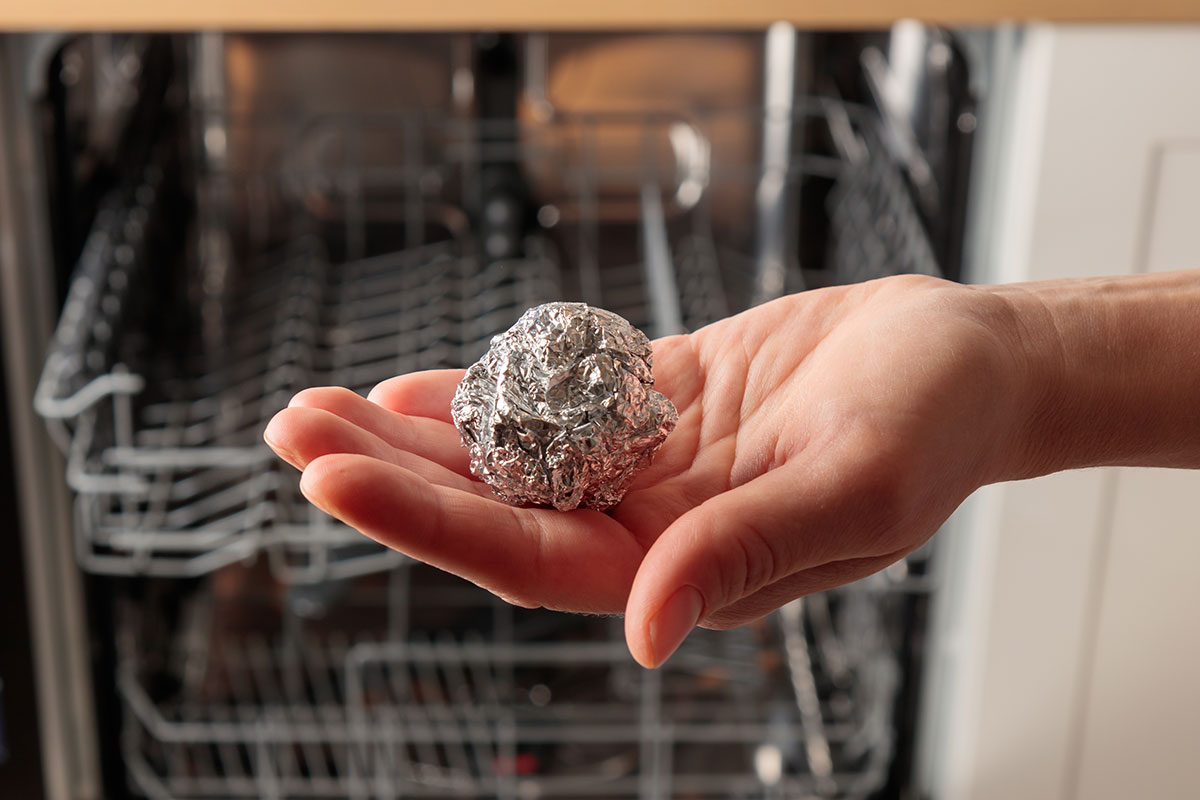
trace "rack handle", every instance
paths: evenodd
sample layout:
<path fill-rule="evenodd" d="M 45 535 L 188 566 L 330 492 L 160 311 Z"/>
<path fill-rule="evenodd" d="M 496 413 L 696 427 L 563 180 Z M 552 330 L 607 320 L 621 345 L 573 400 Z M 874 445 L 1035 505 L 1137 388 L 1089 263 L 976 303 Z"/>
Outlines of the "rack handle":
<path fill-rule="evenodd" d="M 109 395 L 139 393 L 146 383 L 141 376 L 130 373 L 120 364 L 114 365 L 110 372 L 95 376 L 73 392 L 69 387 L 87 371 L 86 358 L 91 338 L 103 321 L 102 302 L 106 294 L 106 287 L 123 289 L 128 283 L 134 262 L 132 242 L 126 242 L 120 235 L 120 199 L 111 196 L 98 213 L 95 225 L 83 249 L 34 394 L 34 408 L 43 418 L 62 420 L 75 418 Z"/>

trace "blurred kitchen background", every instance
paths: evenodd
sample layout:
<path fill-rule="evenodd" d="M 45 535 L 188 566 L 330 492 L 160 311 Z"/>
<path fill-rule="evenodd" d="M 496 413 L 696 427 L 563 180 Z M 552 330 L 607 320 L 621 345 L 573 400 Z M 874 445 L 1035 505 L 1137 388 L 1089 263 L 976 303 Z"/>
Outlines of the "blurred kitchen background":
<path fill-rule="evenodd" d="M 205 26 L 164 21 L 163 28 L 310 28 L 294 33 L 147 32 L 157 17 L 65 18 L 106 32 L 0 34 L 0 601 L 0 796 L 64 798 L 877 798 L 1183 798 L 1200 796 L 1193 753 L 1200 736 L 1197 474 L 1108 468 L 986 488 L 971 498 L 926 549 L 862 583 L 795 602 L 759 623 L 725 633 L 697 631 L 663 670 L 644 672 L 624 651 L 620 621 L 511 608 L 484 592 L 373 544 L 306 504 L 289 469 L 261 444 L 263 425 L 301 387 L 335 383 L 363 392 L 394 373 L 469 363 L 529 305 L 574 298 L 616 310 L 654 337 L 693 329 L 781 294 L 906 272 L 989 282 L 1200 267 L 1200 26 L 1036 23 L 965 26 L 883 20 L 830 30 L 824 18 L 768 23 L 751 2 L 743 18 L 610 16 L 604 24 L 564 9 L 544 25 L 519 14 L 473 25 L 432 12 L 419 31 L 319 33 L 336 11 Z M 353 4 L 341 28 L 386 24 Z"/>

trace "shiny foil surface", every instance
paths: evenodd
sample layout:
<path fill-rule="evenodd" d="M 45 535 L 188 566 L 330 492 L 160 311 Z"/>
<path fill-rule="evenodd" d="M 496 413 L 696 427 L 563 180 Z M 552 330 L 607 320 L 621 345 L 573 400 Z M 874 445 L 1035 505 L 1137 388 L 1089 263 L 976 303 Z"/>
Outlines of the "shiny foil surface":
<path fill-rule="evenodd" d="M 471 470 L 503 500 L 514 505 L 544 505 L 566 510 L 582 507 L 605 510 L 619 503 L 637 474 L 652 462 L 653 456 L 677 423 L 678 414 L 672 402 L 653 388 L 651 344 L 645 335 L 617 314 L 581 303 L 555 302 L 529 309 L 507 332 L 494 337 L 487 353 L 467 370 L 452 402 L 453 419 L 470 453 Z"/>

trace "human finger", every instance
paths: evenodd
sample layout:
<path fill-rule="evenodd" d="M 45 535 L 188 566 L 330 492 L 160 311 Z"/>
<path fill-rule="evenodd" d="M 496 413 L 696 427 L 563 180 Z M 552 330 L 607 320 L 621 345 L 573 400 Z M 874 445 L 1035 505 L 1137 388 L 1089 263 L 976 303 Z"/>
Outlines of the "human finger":
<path fill-rule="evenodd" d="M 491 497 L 491 492 L 486 485 L 412 452 L 394 447 L 367 430 L 323 409 L 303 407 L 293 407 L 281 410 L 272 418 L 264 432 L 264 440 L 286 461 L 301 471 L 313 460 L 326 455 L 341 453 L 358 454 L 389 462 L 413 471 L 432 483 Z"/>
<path fill-rule="evenodd" d="M 416 372 L 402 375 L 383 381 L 373 388 L 367 396 L 370 401 L 397 413 L 428 418 L 452 423 L 451 402 L 456 388 L 465 373 L 463 369 L 441 369 Z"/>
<path fill-rule="evenodd" d="M 375 540 L 422 561 L 472 581 L 514 604 L 590 613 L 615 613 L 622 609 L 643 551 L 628 532 L 608 515 L 589 510 L 563 511 L 517 508 L 478 495 L 429 482 L 412 471 L 362 454 L 340 454 L 321 456 L 310 463 L 301 478 L 301 489 L 311 502 Z"/>
<path fill-rule="evenodd" d="M 461 437 L 453 425 L 427 416 L 398 413 L 362 397 L 349 389 L 338 387 L 316 387 L 301 391 L 291 399 L 289 407 L 320 408 L 368 431 L 395 448 L 409 451 L 446 467 L 464 476 L 469 476 L 469 455 L 461 443 Z"/>
<path fill-rule="evenodd" d="M 891 489 L 874 477 L 856 479 L 810 461 L 804 467 L 793 463 L 770 471 L 741 486 L 711 498 L 674 521 L 650 547 L 632 587 L 626 614 L 626 636 L 632 655 L 645 666 L 658 666 L 668 657 L 696 624 L 721 610 L 797 572 L 847 558 L 882 555 L 897 548 L 883 535 L 894 519 Z"/>
<path fill-rule="evenodd" d="M 891 554 L 848 559 L 832 562 L 807 569 L 786 577 L 744 598 L 709 615 L 699 623 L 700 627 L 722 630 L 738 627 L 760 618 L 802 596 L 832 589 L 867 577 L 889 566 L 904 556 L 904 551 Z"/>

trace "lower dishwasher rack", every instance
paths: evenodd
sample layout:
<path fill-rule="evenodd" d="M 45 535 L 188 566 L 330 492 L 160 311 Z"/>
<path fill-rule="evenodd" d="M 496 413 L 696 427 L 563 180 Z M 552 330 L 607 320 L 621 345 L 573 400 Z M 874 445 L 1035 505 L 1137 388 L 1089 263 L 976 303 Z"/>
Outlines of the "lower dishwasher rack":
<path fill-rule="evenodd" d="M 895 632 L 900 596 L 865 585 L 799 600 L 762 622 L 730 632 L 695 631 L 665 667 L 648 672 L 634 663 L 624 648 L 619 621 L 516 609 L 467 584 L 448 584 L 423 565 L 409 565 L 374 583 L 359 581 L 338 602 L 343 614 L 286 623 L 271 631 L 230 621 L 227 602 L 210 592 L 192 599 L 164 654 L 148 646 L 135 610 L 124 615 L 118 683 L 125 710 L 121 748 L 131 785 L 149 798 L 340 798 L 461 797 L 509 800 L 568 798 L 869 798 L 887 782 L 895 743 L 894 702 L 901 676 Z M 254 616 L 243 595 L 236 600 L 240 617 Z"/>
<path fill-rule="evenodd" d="M 114 195 L 100 212 L 80 260 L 34 402 L 67 456 L 67 482 L 75 492 L 77 556 L 83 570 L 97 574 L 195 577 L 264 554 L 274 575 L 286 583 L 316 583 L 395 568 L 403 559 L 314 509 L 299 495 L 294 473 L 268 451 L 260 436 L 269 418 L 306 385 L 335 384 L 363 392 L 390 376 L 417 369 L 467 366 L 529 306 L 554 299 L 580 299 L 618 312 L 653 335 L 700 327 L 748 306 L 765 255 L 792 252 L 775 283 L 776 293 L 897 273 L 939 274 L 927 237 L 875 117 L 862 107 L 814 97 L 783 117 L 749 109 L 683 117 L 605 116 L 559 119 L 537 126 L 472 122 L 417 114 L 335 117 L 266 122 L 200 114 L 197 126 L 209 157 L 195 181 L 196 213 L 187 227 L 162 217 L 169 176 L 151 166 L 140 185 Z M 543 196 L 511 254 L 488 256 L 486 168 L 521 165 Z M 786 166 L 741 162 L 713 146 L 732 127 L 789 132 L 793 152 Z M 757 214 L 797 222 L 751 236 Z M 762 209 L 756 194 L 786 205 Z M 182 240 L 171 263 L 161 254 Z"/>

